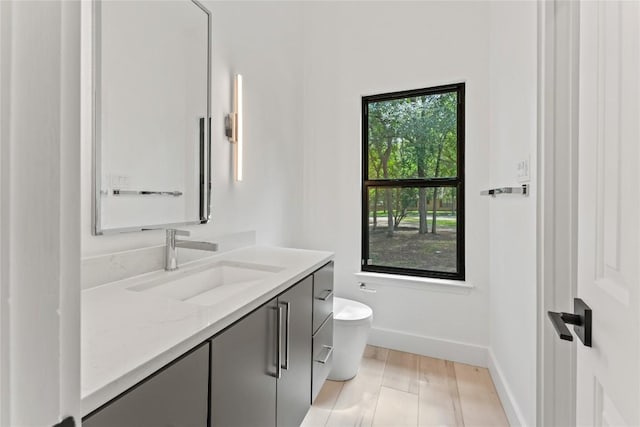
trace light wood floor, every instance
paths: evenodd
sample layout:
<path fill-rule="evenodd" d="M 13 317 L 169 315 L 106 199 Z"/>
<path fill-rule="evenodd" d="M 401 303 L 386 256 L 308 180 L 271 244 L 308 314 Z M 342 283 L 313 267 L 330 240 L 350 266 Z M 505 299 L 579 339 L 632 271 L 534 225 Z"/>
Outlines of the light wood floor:
<path fill-rule="evenodd" d="M 327 381 L 303 422 L 301 427 L 339 426 L 378 426 L 393 427 L 428 426 L 509 426 L 507 419 L 487 369 L 378 347 L 367 346 L 358 375 L 354 379 L 345 382 Z"/>

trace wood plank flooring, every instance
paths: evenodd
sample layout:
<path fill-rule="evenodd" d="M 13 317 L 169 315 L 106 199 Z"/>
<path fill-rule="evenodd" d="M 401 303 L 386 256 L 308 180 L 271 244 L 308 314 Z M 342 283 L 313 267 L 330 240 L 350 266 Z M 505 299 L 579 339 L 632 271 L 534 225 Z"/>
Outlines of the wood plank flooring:
<path fill-rule="evenodd" d="M 344 382 L 327 381 L 303 422 L 302 427 L 347 427 L 351 426 L 412 427 L 440 426 L 493 427 L 509 426 L 507 419 L 487 369 L 378 347 L 367 346 L 358 375 L 352 380 Z"/>

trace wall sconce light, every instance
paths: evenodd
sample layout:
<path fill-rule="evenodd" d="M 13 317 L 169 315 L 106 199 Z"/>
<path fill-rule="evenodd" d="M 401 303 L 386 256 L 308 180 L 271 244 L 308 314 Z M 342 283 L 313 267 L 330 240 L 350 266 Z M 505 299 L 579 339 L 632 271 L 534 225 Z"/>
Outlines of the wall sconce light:
<path fill-rule="evenodd" d="M 234 111 L 226 116 L 225 123 L 226 135 L 231 143 L 234 144 L 235 172 L 235 181 L 242 181 L 243 177 L 243 88 L 242 75 L 238 74 L 235 76 L 234 87 Z"/>

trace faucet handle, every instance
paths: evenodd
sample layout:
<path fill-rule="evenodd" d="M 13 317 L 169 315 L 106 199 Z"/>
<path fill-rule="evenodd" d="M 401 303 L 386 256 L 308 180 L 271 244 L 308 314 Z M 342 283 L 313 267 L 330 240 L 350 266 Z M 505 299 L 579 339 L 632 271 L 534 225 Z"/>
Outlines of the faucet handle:
<path fill-rule="evenodd" d="M 176 235 L 183 236 L 190 236 L 190 232 L 186 230 L 170 229 L 166 229 L 166 233 L 167 237 L 175 237 Z"/>

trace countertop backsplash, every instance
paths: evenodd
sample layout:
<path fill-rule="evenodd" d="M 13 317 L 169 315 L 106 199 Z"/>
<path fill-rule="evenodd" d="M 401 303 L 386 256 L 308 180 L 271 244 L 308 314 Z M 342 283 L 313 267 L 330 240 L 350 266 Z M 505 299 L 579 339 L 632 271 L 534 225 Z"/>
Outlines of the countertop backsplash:
<path fill-rule="evenodd" d="M 164 269 L 164 255 L 165 245 L 161 245 L 101 255 L 83 258 L 81 264 L 81 276 L 82 290 L 134 276 Z M 214 253 L 183 248 L 179 248 L 179 264 L 208 257 L 239 248 L 256 245 L 256 231 L 241 232 L 214 236 L 203 236 L 195 235 L 186 239 L 211 241 L 218 243 L 218 251 Z"/>

